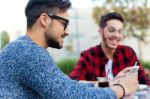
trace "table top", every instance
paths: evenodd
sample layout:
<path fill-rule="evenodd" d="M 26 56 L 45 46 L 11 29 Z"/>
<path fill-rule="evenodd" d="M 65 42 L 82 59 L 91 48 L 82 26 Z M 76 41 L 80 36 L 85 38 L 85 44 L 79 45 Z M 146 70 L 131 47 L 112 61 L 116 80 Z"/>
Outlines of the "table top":
<path fill-rule="evenodd" d="M 150 99 L 150 86 L 147 87 L 141 90 L 139 90 L 134 94 L 134 98 L 132 99 Z"/>
<path fill-rule="evenodd" d="M 150 86 L 145 85 L 141 84 L 140 83 L 140 87 L 139 90 L 135 93 L 131 95 L 123 97 L 125 98 L 123 99 L 150 99 Z M 83 80 L 79 82 L 86 83 L 94 83 L 97 85 L 95 87 L 98 87 L 97 84 L 97 81 L 87 81 Z"/>

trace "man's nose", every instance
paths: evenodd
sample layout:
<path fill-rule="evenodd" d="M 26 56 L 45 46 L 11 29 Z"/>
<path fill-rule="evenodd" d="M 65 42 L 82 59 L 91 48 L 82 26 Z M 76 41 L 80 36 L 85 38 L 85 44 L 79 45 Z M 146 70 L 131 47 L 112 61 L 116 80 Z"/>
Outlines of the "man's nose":
<path fill-rule="evenodd" d="M 120 37 L 120 35 L 119 31 L 115 31 L 114 35 L 116 36 L 114 37 Z"/>
<path fill-rule="evenodd" d="M 69 31 L 70 33 L 68 26 L 67 27 L 64 31 L 65 36 L 69 35 Z"/>

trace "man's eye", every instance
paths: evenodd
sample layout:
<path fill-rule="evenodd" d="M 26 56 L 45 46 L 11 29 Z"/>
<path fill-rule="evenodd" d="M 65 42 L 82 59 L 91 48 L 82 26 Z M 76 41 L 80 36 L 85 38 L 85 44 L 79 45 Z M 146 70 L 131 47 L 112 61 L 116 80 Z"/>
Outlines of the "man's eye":
<path fill-rule="evenodd" d="M 62 23 L 65 27 L 66 24 L 67 23 L 63 21 Z"/>
<path fill-rule="evenodd" d="M 59 20 L 65 27 L 66 23 L 66 22 L 62 20 Z"/>
<path fill-rule="evenodd" d="M 107 29 L 111 32 L 115 32 L 115 30 L 116 29 L 112 28 Z"/>

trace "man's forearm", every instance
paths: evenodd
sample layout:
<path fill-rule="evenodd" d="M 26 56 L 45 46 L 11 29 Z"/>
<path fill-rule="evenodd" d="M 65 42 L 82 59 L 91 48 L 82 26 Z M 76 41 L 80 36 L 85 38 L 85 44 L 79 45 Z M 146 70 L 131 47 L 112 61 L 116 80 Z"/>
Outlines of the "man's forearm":
<path fill-rule="evenodd" d="M 120 99 L 123 95 L 123 89 L 119 86 L 112 86 L 111 89 L 116 93 L 117 99 Z"/>

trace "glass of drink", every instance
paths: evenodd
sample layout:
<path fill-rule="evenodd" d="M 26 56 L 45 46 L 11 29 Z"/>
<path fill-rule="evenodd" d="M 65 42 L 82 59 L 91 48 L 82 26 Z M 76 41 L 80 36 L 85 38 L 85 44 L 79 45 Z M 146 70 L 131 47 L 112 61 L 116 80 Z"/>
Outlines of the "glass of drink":
<path fill-rule="evenodd" d="M 109 83 L 110 79 L 107 77 L 97 77 L 98 85 L 98 87 L 109 87 Z"/>

